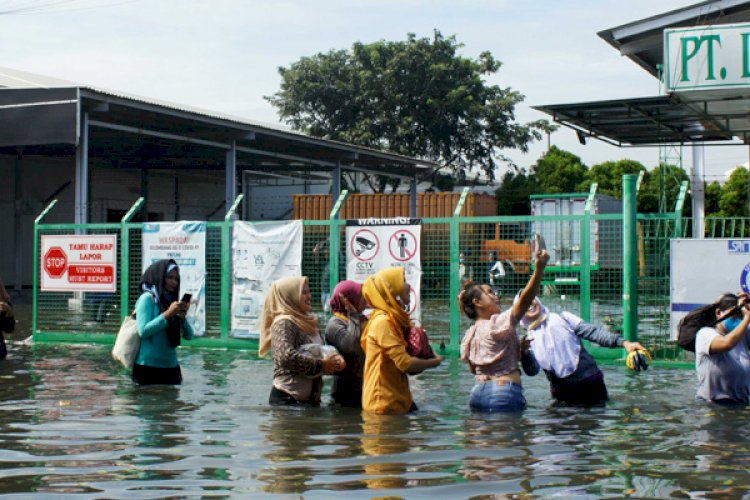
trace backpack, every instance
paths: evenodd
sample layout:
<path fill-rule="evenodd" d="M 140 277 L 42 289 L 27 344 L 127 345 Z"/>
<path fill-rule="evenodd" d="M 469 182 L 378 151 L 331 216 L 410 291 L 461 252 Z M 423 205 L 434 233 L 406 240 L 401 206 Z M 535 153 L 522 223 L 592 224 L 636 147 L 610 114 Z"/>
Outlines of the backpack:
<path fill-rule="evenodd" d="M 683 349 L 691 352 L 695 352 L 695 341 L 698 331 L 702 328 L 716 325 L 721 320 L 716 318 L 715 312 L 718 305 L 717 303 L 713 303 L 697 308 L 691 311 L 679 321 L 677 329 L 678 330 L 677 343 Z"/>

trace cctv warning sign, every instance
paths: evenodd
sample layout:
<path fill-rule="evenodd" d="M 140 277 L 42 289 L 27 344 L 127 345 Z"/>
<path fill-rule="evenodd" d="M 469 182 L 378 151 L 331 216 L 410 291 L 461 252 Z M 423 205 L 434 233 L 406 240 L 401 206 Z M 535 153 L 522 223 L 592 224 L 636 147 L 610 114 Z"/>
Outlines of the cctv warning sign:
<path fill-rule="evenodd" d="M 401 218 L 346 220 L 346 251 L 347 279 L 362 283 L 370 276 L 384 269 L 395 266 L 404 267 L 406 279 L 412 289 L 410 304 L 410 313 L 413 319 L 419 320 L 420 316 L 419 302 L 421 281 L 421 258 L 420 251 L 421 219 Z"/>

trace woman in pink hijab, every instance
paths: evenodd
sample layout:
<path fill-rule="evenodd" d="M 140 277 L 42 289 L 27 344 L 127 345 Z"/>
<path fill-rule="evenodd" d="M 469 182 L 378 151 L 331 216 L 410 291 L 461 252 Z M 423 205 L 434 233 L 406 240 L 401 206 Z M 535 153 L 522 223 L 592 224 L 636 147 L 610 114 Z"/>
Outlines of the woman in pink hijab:
<path fill-rule="evenodd" d="M 362 393 L 363 371 L 365 356 L 360 343 L 361 333 L 366 319 L 362 313 L 368 305 L 362 295 L 362 284 L 350 280 L 346 280 L 341 282 L 335 287 L 330 300 L 330 305 L 333 315 L 328 322 L 325 333 L 326 342 L 335 347 L 344 358 L 347 367 L 335 375 L 332 388 L 332 397 L 335 403 L 345 407 L 361 408 Z"/>

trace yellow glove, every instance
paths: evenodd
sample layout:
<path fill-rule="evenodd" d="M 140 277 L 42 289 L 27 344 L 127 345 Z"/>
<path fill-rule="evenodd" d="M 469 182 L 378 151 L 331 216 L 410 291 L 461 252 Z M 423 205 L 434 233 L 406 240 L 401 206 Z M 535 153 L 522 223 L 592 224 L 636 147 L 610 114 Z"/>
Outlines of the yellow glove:
<path fill-rule="evenodd" d="M 646 350 L 637 349 L 630 352 L 626 359 L 626 364 L 628 368 L 637 372 L 648 369 L 649 364 L 652 360 L 650 353 Z"/>

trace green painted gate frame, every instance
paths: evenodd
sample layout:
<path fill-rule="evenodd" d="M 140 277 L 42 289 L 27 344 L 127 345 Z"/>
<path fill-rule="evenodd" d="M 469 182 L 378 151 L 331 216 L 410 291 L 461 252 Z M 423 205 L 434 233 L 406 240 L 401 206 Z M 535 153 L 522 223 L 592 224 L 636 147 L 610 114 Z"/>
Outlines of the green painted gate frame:
<path fill-rule="evenodd" d="M 521 216 L 461 217 L 461 212 L 470 190 L 465 187 L 451 217 L 423 219 L 423 224 L 448 225 L 450 238 L 449 245 L 449 342 L 446 347 L 446 353 L 457 355 L 460 341 L 460 310 L 456 300 L 459 290 L 459 265 L 461 226 L 472 224 L 494 224 L 500 222 L 528 222 L 541 219 L 547 221 L 578 221 L 581 225 L 582 266 L 574 270 L 579 272 L 581 317 L 588 320 L 591 312 L 590 280 L 591 268 L 589 254 L 591 207 L 597 186 L 591 185 L 583 216 Z M 38 325 L 40 270 L 40 235 L 46 231 L 67 231 L 73 233 L 84 233 L 97 230 L 120 231 L 120 312 L 122 320 L 129 313 L 130 255 L 130 231 L 140 228 L 143 224 L 130 222 L 143 205 L 143 199 L 139 198 L 118 224 L 43 224 L 44 219 L 57 203 L 55 199 L 39 214 L 34 223 L 34 247 L 32 333 L 36 341 L 45 342 L 91 343 L 110 344 L 114 342 L 115 332 L 92 333 L 40 330 Z M 629 289 L 623 294 L 624 336 L 631 340 L 637 339 L 637 287 L 637 220 L 655 218 L 653 214 L 639 215 L 635 213 L 637 186 L 634 176 L 625 176 L 623 180 L 624 212 L 622 216 L 614 214 L 597 215 L 597 220 L 623 220 L 623 254 L 624 258 L 623 282 Z M 239 194 L 221 222 L 206 222 L 207 226 L 221 231 L 220 333 L 218 337 L 204 337 L 195 339 L 186 346 L 217 348 L 257 349 L 257 341 L 231 338 L 231 310 L 232 228 L 236 210 L 244 195 Z M 328 226 L 330 268 L 329 285 L 332 290 L 339 280 L 341 266 L 340 253 L 332 249 L 341 249 L 341 236 L 345 221 L 338 217 L 348 197 L 348 191 L 342 191 L 331 212 L 328 220 L 303 221 L 304 226 Z M 674 233 L 671 237 L 683 235 L 684 227 L 681 212 L 684 203 L 687 185 L 683 182 L 674 213 L 655 216 L 674 223 Z M 592 348 L 597 358 L 622 358 L 621 350 Z M 254 224 L 264 224 L 272 221 L 259 221 Z M 634 277 L 636 281 L 629 281 L 627 276 Z"/>

